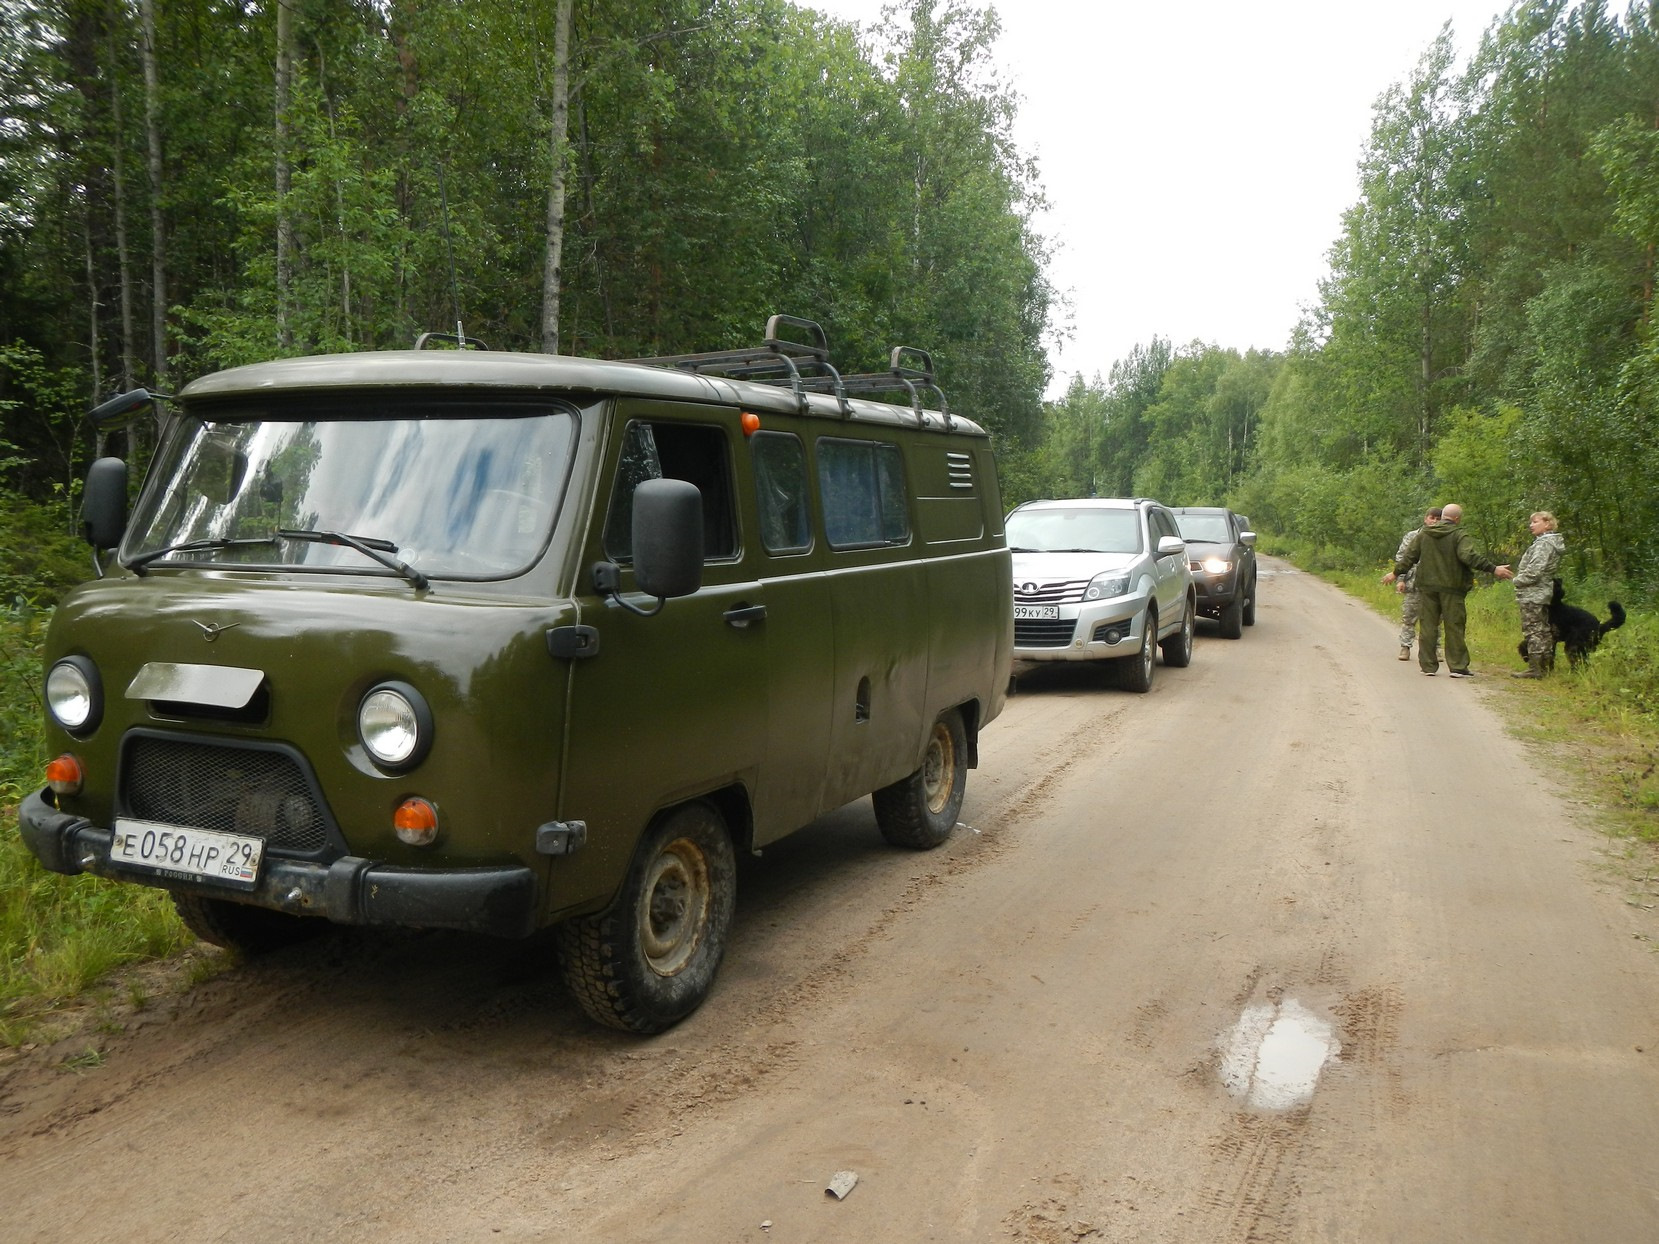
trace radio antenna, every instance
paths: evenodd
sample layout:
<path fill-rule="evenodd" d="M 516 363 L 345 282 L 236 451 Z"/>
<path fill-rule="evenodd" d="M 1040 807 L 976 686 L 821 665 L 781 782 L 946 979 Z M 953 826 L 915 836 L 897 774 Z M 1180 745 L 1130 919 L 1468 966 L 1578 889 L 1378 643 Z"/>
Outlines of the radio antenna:
<path fill-rule="evenodd" d="M 455 336 L 459 348 L 466 348 L 461 315 L 458 280 L 456 274 L 448 209 L 444 165 L 441 161 L 439 165 L 440 193 L 443 230 L 452 288 L 452 297 L 455 320 Z"/>

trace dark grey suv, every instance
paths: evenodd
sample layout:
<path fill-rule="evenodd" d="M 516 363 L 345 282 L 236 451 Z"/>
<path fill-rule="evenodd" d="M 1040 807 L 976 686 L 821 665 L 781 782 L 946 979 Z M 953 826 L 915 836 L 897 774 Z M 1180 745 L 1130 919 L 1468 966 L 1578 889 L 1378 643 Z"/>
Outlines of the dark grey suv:
<path fill-rule="evenodd" d="M 1198 595 L 1198 613 L 1219 621 L 1223 638 L 1239 639 L 1243 626 L 1254 625 L 1257 599 L 1256 537 L 1245 518 L 1223 507 L 1180 507 L 1172 510 L 1186 546 L 1189 564 Z"/>

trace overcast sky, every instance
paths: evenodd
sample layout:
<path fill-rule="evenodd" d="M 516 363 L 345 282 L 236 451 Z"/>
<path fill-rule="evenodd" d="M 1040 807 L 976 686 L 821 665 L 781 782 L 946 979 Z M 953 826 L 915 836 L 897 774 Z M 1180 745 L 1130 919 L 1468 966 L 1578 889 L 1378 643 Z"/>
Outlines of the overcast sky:
<path fill-rule="evenodd" d="M 1186 0 L 1178 5 L 1125 0 L 1004 0 L 994 4 L 1003 27 L 997 58 L 1008 84 L 1022 97 L 1019 145 L 1038 158 L 1051 209 L 1038 226 L 1057 243 L 1050 279 L 1071 298 L 1073 337 L 1050 357 L 1055 371 L 1049 394 L 1059 395 L 1073 373 L 1107 376 L 1112 363 L 1155 336 L 1237 348 L 1284 348 L 1303 307 L 1313 303 L 1345 210 L 1358 199 L 1357 167 L 1377 99 L 1390 85 L 1404 81 L 1448 20 L 1462 62 L 1506 5 L 1505 0 L 1390 0 L 1385 4 L 1332 0 Z M 813 0 L 808 7 L 865 25 L 878 21 L 883 0 Z"/>

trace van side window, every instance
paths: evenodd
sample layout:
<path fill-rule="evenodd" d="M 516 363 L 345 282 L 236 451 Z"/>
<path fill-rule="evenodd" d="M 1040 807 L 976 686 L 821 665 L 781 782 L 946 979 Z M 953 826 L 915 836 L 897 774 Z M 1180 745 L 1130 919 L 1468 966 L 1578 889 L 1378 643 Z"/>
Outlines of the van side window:
<path fill-rule="evenodd" d="M 911 536 L 902 457 L 899 448 L 891 443 L 823 438 L 817 442 L 817 459 L 826 538 L 833 548 L 905 543 Z"/>
<path fill-rule="evenodd" d="M 631 563 L 632 505 L 634 491 L 643 480 L 661 478 L 685 480 L 697 486 L 702 496 L 705 560 L 733 558 L 738 554 L 737 528 L 725 434 L 716 426 L 640 421 L 630 423 L 625 434 L 605 528 L 604 543 L 607 556 L 620 564 Z"/>
<path fill-rule="evenodd" d="M 750 441 L 757 497 L 760 534 L 765 547 L 771 553 L 801 552 L 811 547 L 805 454 L 800 438 L 793 434 L 761 431 L 754 434 Z"/>

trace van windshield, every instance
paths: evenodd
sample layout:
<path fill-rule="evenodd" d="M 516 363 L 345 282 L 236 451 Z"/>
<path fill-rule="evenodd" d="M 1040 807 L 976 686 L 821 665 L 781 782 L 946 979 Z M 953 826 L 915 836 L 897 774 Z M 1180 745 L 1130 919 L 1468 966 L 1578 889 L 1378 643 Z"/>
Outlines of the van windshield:
<path fill-rule="evenodd" d="M 414 412 L 407 418 L 256 418 L 184 423 L 168 441 L 121 551 L 128 563 L 184 561 L 389 574 L 400 561 L 418 577 L 503 578 L 526 570 L 547 543 L 571 456 L 575 427 L 573 413 L 545 406 L 460 418 Z"/>
<path fill-rule="evenodd" d="M 1006 521 L 1006 537 L 1010 548 L 1017 552 L 1094 552 L 1130 554 L 1141 552 L 1140 524 L 1136 510 L 1095 508 L 1061 509 L 1015 511 Z"/>

